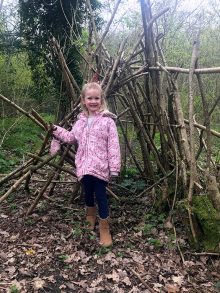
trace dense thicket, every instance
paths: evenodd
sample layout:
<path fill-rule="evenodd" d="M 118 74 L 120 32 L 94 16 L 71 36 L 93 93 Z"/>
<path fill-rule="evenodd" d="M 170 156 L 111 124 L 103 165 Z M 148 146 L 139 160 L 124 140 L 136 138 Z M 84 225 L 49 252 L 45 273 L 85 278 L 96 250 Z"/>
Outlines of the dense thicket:
<path fill-rule="evenodd" d="M 218 121 L 219 105 L 219 88 L 218 77 L 220 70 L 215 61 L 218 45 L 212 50 L 199 44 L 212 32 L 217 34 L 218 24 L 210 22 L 210 15 L 203 18 L 201 8 L 196 15 L 181 10 L 176 1 L 160 1 L 153 5 L 150 0 L 141 0 L 137 13 L 132 12 L 124 18 L 113 24 L 113 30 L 109 33 L 112 18 L 103 32 L 99 35 L 92 9 L 89 0 L 87 1 L 88 17 L 87 26 L 83 27 L 84 35 L 74 31 L 77 37 L 73 40 L 73 30 L 64 36 L 65 42 L 72 40 L 72 44 L 82 44 L 79 51 L 83 58 L 80 68 L 84 83 L 90 80 L 96 72 L 96 78 L 100 81 L 112 110 L 117 113 L 123 152 L 122 153 L 123 172 L 129 180 L 130 186 L 137 184 L 138 180 L 142 179 L 146 188 L 138 196 L 146 195 L 157 186 L 157 205 L 160 209 L 167 208 L 172 216 L 176 205 L 180 203 L 187 214 L 194 241 L 199 243 L 200 235 L 195 224 L 198 217 L 204 233 L 207 238 L 213 238 L 215 246 L 220 236 L 220 231 L 217 224 L 209 235 L 203 222 L 205 204 L 210 204 L 213 212 L 212 219 L 215 223 L 219 220 L 216 216 L 220 210 L 220 196 L 218 188 L 219 172 L 219 153 L 214 140 L 220 137 L 219 133 L 210 128 Z M 60 124 L 71 125 L 79 112 L 78 99 L 81 85 L 81 81 L 71 71 L 71 63 L 66 54 L 65 47 L 59 37 L 53 38 L 49 32 L 50 26 L 41 33 L 46 32 L 46 48 L 39 42 L 39 61 L 34 68 L 51 78 L 49 69 L 53 68 L 62 72 L 61 84 L 64 79 L 66 89 L 72 89 L 66 92 L 72 100 L 75 107 L 67 117 Z M 22 177 L 15 183 L 17 187 L 22 181 L 26 180 L 25 187 L 28 192 L 32 173 L 38 170 L 36 164 L 41 158 L 32 156 L 35 160 L 33 166 L 23 166 Z M 39 155 L 45 156 L 44 151 L 50 132 L 42 119 L 35 121 L 36 113 L 22 112 L 48 132 Z M 69 163 L 74 164 L 74 152 L 64 146 L 60 154 L 60 167 L 65 160 Z M 52 170 L 45 185 L 39 193 L 35 201 L 28 211 L 29 215 L 43 195 L 56 173 Z M 37 24 L 33 36 L 41 40 Z M 5 200 L 13 190 L 13 186 L 0 200 Z M 5 177 L 2 182 L 10 181 L 14 174 Z M 135 25 L 128 18 L 136 14 Z M 31 54 L 36 50 L 30 38 Z M 38 14 L 45 14 L 46 10 L 39 7 Z M 63 103 L 65 107 L 59 112 L 64 116 L 67 104 Z M 53 192 L 56 184 L 52 184 L 49 194 Z M 204 66 L 217 68 L 203 69 Z M 55 166 L 55 170 L 61 170 L 59 166 Z M 117 1 L 115 8 L 119 5 L 121 1 Z M 118 9 L 113 8 L 112 15 Z M 49 158 L 43 158 L 46 164 Z M 48 58 L 45 63 L 42 58 Z M 171 4 L 170 8 L 164 5 Z M 32 26 L 29 27 L 31 33 Z"/>
<path fill-rule="evenodd" d="M 62 82 L 62 74 L 55 60 L 54 60 L 50 42 L 51 38 L 57 39 L 59 43 L 69 67 L 77 83 L 80 85 L 82 84 L 82 75 L 80 69 L 81 56 L 75 43 L 77 39 L 81 37 L 83 24 L 87 13 L 84 1 L 69 0 L 61 1 L 42 1 L 27 1 L 19 0 L 19 6 L 21 25 L 21 36 L 23 39 L 23 44 L 28 56 L 29 64 L 31 68 L 34 82 L 37 86 L 34 95 L 40 104 L 43 102 L 45 94 L 47 94 L 48 88 L 48 83 L 53 83 L 58 95 L 59 91 L 61 95 L 60 104 L 60 116 L 65 115 L 70 108 L 70 101 L 68 98 L 65 87 Z M 93 0 L 92 5 L 94 11 L 100 7 L 99 1 Z M 97 16 L 95 21 L 99 22 L 101 19 Z"/>

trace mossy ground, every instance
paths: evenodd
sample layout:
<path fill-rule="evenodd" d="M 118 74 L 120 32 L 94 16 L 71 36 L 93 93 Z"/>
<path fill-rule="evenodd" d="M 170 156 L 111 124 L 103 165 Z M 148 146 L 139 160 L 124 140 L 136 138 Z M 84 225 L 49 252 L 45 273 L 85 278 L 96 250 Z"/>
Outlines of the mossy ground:
<path fill-rule="evenodd" d="M 220 213 L 217 212 L 214 208 L 210 200 L 207 195 L 203 195 L 201 196 L 195 196 L 193 200 L 193 209 L 194 217 L 195 215 L 198 220 L 201 228 L 201 233 L 199 241 L 200 240 L 205 249 L 210 250 L 219 250 L 220 236 Z"/>

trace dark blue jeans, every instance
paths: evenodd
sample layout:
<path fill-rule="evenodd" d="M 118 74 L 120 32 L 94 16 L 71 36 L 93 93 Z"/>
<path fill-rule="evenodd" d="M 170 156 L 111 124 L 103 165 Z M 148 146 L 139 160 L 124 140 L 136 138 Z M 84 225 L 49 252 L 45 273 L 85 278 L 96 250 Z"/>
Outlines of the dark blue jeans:
<path fill-rule="evenodd" d="M 87 207 L 94 207 L 95 205 L 95 198 L 98 206 L 99 217 L 102 219 L 108 218 L 109 214 L 108 204 L 106 190 L 107 182 L 91 175 L 84 175 L 81 181 L 82 182 L 85 196 L 85 202 Z"/>

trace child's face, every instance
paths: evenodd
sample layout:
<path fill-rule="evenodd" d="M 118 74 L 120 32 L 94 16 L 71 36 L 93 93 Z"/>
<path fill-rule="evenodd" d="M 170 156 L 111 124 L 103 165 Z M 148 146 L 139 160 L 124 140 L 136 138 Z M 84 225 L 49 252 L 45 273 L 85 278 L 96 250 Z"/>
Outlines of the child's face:
<path fill-rule="evenodd" d="M 90 115 L 94 114 L 95 112 L 99 111 L 102 104 L 102 101 L 101 94 L 100 90 L 92 88 L 88 89 L 87 89 L 85 93 L 85 97 L 83 98 L 82 103 L 84 104 L 88 111 Z"/>

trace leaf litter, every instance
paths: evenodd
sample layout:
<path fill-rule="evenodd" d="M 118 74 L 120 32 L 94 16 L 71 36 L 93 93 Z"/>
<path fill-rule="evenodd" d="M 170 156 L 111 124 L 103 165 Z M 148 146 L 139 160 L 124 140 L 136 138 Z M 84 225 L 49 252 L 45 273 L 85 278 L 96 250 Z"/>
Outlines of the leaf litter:
<path fill-rule="evenodd" d="M 10 203 L 5 202 L 0 207 L 0 292 L 42 293 L 49 292 L 54 293 L 83 292 L 101 292 L 105 293 L 112 292 L 124 293 L 153 292 L 169 293 L 184 292 L 220 292 L 220 256 L 193 255 L 188 244 L 188 240 L 181 227 L 177 227 L 178 240 L 180 244 L 185 261 L 183 264 L 172 233 L 172 225 L 164 219 L 164 223 L 160 222 L 150 222 L 143 216 L 152 212 L 149 207 L 151 203 L 138 201 L 133 198 L 128 198 L 120 202 L 110 197 L 111 215 L 111 229 L 113 236 L 114 244 L 112 248 L 101 248 L 98 243 L 98 226 L 93 234 L 87 228 L 84 221 L 85 215 L 83 199 L 80 197 L 70 205 L 69 200 L 70 194 L 66 191 L 57 188 L 56 193 L 53 199 L 63 200 L 59 206 L 43 199 L 32 215 L 27 218 L 25 214 L 33 198 L 25 198 L 22 191 L 18 192 L 13 202 L 17 209 L 12 209 Z"/>

